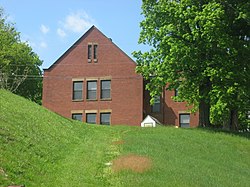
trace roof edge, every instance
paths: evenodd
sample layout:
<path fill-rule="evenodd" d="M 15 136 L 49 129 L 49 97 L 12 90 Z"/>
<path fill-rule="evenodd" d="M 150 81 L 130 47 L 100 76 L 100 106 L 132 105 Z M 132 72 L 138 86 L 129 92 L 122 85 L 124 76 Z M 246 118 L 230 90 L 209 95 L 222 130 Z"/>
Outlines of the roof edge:
<path fill-rule="evenodd" d="M 43 68 L 44 71 L 47 71 L 51 69 L 63 58 L 75 47 L 77 43 L 78 43 L 84 38 L 95 28 L 98 29 L 94 26 L 96 25 L 94 25 L 89 29 L 76 41 L 59 57 L 49 68 Z"/>

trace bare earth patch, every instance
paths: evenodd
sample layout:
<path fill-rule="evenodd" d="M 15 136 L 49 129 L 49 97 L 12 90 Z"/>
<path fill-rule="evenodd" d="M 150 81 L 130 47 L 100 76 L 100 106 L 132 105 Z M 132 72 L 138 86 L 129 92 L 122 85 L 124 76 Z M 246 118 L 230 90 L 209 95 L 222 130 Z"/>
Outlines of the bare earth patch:
<path fill-rule="evenodd" d="M 121 156 L 114 160 L 113 161 L 112 167 L 113 171 L 118 172 L 122 170 L 131 170 L 134 172 L 142 173 L 148 170 L 152 167 L 152 161 L 148 157 L 131 154 L 129 155 Z"/>
<path fill-rule="evenodd" d="M 120 145 L 125 143 L 125 141 L 123 140 L 118 140 L 120 141 L 115 141 L 111 143 L 114 145 Z"/>

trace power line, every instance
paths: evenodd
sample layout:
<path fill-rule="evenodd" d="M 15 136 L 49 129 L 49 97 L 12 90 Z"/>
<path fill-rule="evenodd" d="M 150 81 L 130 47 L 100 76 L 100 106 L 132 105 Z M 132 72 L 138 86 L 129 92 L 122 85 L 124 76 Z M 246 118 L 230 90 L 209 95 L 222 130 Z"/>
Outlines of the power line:
<path fill-rule="evenodd" d="M 21 77 L 26 77 L 30 79 L 37 79 L 41 78 L 45 79 L 43 78 L 52 79 L 69 79 L 71 80 L 75 78 L 84 79 L 88 79 L 89 77 L 80 76 L 74 77 L 76 76 L 64 76 L 60 75 L 52 76 L 48 76 L 40 75 L 42 76 L 36 75 L 10 75 L 13 76 L 9 78 L 7 79 L 13 79 L 15 78 L 11 78 L 14 77 L 18 77 L 23 78 Z M 137 76 L 121 77 L 110 77 L 111 80 L 119 80 L 134 79 L 138 79 L 143 78 L 138 74 Z M 98 79 L 105 76 L 101 76 L 99 77 L 94 77 Z M 1 73 L 0 72 L 0 76 L 5 74 Z M 106 75 L 109 76 L 111 75 Z"/>

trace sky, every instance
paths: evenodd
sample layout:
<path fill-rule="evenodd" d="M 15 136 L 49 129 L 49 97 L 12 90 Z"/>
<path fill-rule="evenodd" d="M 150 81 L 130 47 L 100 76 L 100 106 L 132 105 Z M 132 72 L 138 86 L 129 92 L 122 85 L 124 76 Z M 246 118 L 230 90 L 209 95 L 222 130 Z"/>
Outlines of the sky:
<path fill-rule="evenodd" d="M 142 2 L 139 0 L 36 0 L 0 0 L 0 5 L 4 10 L 5 14 L 10 22 L 15 23 L 15 26 L 18 32 L 20 32 L 22 41 L 27 42 L 38 55 L 43 62 L 42 68 L 47 68 L 50 66 L 77 40 L 93 25 L 94 25 L 117 45 L 128 55 L 135 60 L 130 53 L 140 50 L 144 51 L 148 48 L 143 45 L 139 45 L 138 41 L 140 33 L 140 23 L 143 19 L 141 12 L 141 8 Z"/>

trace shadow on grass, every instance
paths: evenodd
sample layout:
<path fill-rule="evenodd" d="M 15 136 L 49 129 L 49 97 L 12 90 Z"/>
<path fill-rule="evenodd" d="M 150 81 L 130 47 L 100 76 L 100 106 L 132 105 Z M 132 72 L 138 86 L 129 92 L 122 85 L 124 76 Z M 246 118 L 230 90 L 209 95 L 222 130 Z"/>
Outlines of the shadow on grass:
<path fill-rule="evenodd" d="M 250 132 L 241 132 L 231 131 L 219 128 L 211 127 L 197 127 L 197 129 L 210 132 L 215 133 L 224 133 L 230 135 L 243 137 L 249 139 L 250 139 Z"/>

